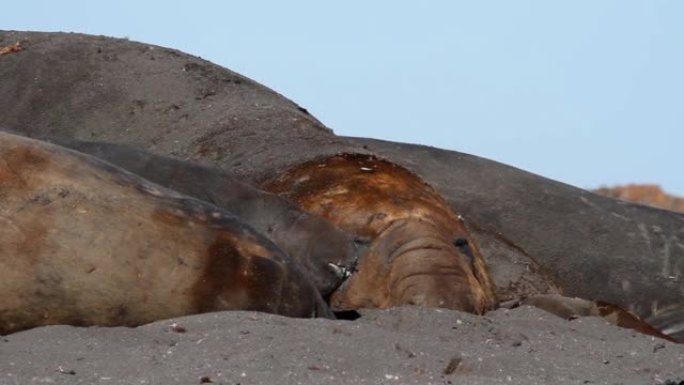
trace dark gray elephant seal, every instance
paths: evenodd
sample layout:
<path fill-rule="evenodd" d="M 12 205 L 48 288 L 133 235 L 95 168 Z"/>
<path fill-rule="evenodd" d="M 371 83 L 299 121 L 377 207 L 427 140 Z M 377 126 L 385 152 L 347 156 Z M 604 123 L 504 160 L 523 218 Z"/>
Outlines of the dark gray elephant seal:
<path fill-rule="evenodd" d="M 236 309 L 248 309 L 301 317 L 331 314 L 315 289 L 293 261 L 268 240 L 230 214 L 212 205 L 175 193 L 92 157 L 46 143 L 0 132 L 0 286 L 3 294 L 0 300 L 0 335 L 42 325 L 57 324 L 86 325 L 137 325 L 161 319 L 202 312 Z"/>
<path fill-rule="evenodd" d="M 206 202 L 214 204 L 230 212 L 271 240 L 294 259 L 307 274 L 312 283 L 324 297 L 329 295 L 341 284 L 345 277 L 341 272 L 351 270 L 357 261 L 357 251 L 353 239 L 348 234 L 321 217 L 305 212 L 289 201 L 278 196 L 255 188 L 217 169 L 154 154 L 127 146 L 109 143 L 68 140 L 60 140 L 59 144 L 100 158 L 155 183 Z"/>
<path fill-rule="evenodd" d="M 673 212 L 615 200 L 476 156 L 425 146 L 362 138 L 348 138 L 359 146 L 392 160 L 421 176 L 446 198 L 453 207 L 458 206 L 488 262 L 503 301 L 507 291 L 520 296 L 555 293 L 609 303 L 631 312 L 684 341 L 684 215 Z M 517 261 L 523 261 L 526 266 L 550 283 L 546 293 L 537 290 L 541 285 L 528 289 L 509 275 L 518 265 Z"/>

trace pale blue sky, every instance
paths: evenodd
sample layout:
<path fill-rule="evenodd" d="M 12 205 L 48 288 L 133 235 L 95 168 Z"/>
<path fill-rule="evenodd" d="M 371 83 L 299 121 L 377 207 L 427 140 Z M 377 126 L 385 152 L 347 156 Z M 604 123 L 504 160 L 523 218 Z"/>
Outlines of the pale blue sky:
<path fill-rule="evenodd" d="M 645 0 L 527 1 L 348 1 L 342 2 L 302 1 L 54 1 L 24 0 L 3 5 L 1 29 L 67 31 L 107 35 L 176 48 L 204 58 L 253 78 L 304 106 L 338 134 L 371 137 L 433 145 L 490 158 L 581 187 L 634 182 L 662 184 L 669 192 L 684 195 L 684 151 L 684 1 Z"/>

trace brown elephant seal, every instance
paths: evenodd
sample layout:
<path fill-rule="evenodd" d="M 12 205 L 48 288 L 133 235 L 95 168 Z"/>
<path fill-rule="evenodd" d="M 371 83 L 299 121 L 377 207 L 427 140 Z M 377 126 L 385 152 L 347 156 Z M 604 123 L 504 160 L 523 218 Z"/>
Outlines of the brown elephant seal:
<path fill-rule="evenodd" d="M 402 167 L 377 157 L 360 154 L 340 154 L 303 163 L 288 170 L 278 177 L 264 184 L 265 189 L 291 199 L 305 210 L 321 215 L 356 236 L 369 240 L 368 250 L 360 257 L 356 270 L 331 297 L 332 309 L 347 310 L 369 307 L 385 308 L 407 304 L 455 309 L 481 314 L 494 306 L 496 300 L 485 262 L 465 228 L 444 200 L 419 178 Z"/>
<path fill-rule="evenodd" d="M 138 325 L 156 320 L 194 313 L 236 309 L 247 309 L 300 317 L 331 314 L 321 297 L 292 260 L 269 241 L 229 213 L 209 204 L 175 193 L 97 159 L 50 144 L 0 132 L 0 287 L 4 295 L 0 299 L 0 335 L 42 325 L 57 324 L 86 325 Z"/>

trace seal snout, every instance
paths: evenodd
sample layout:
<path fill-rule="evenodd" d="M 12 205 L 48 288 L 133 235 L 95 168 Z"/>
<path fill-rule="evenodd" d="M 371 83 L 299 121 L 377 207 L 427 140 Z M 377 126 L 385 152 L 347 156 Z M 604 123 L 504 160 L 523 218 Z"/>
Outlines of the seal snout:
<path fill-rule="evenodd" d="M 357 271 L 332 297 L 332 307 L 345 310 L 366 307 L 386 308 L 403 305 L 413 305 L 446 308 L 477 313 L 482 313 L 491 306 L 491 300 L 473 272 L 467 256 L 454 246 L 448 233 L 432 223 L 417 219 L 402 219 L 393 222 L 374 240 L 359 266 Z"/>
<path fill-rule="evenodd" d="M 447 308 L 477 313 L 481 313 L 489 307 L 489 301 L 481 284 L 472 271 L 472 255 L 466 254 L 453 245 L 448 234 L 434 224 L 419 220 L 401 220 L 387 230 L 387 237 L 398 246 L 389 255 L 389 270 L 388 281 L 390 296 L 390 304 L 395 305 L 410 304 L 431 307 Z"/>

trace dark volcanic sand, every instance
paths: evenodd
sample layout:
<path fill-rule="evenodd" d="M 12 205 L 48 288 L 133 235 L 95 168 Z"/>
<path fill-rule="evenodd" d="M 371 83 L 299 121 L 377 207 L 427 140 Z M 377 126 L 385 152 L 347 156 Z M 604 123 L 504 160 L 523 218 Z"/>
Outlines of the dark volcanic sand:
<path fill-rule="evenodd" d="M 609 325 L 599 317 L 566 321 L 533 308 L 498 310 L 482 317 L 454 311 L 416 308 L 399 308 L 386 311 L 367 311 L 356 321 L 333 321 L 321 319 L 293 319 L 255 312 L 221 312 L 162 321 L 136 328 L 79 328 L 67 326 L 44 327 L 7 336 L 0 343 L 0 384 L 199 384 L 203 383 L 228 384 L 615 384 L 676 384 L 684 378 L 684 347 Z"/>

